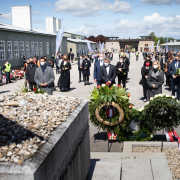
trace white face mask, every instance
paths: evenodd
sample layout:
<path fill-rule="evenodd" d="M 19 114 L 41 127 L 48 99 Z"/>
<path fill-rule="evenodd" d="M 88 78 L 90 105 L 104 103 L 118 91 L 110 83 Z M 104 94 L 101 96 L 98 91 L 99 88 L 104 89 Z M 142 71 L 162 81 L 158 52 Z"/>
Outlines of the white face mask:
<path fill-rule="evenodd" d="M 124 60 L 120 60 L 121 64 L 123 61 Z"/>
<path fill-rule="evenodd" d="M 153 65 L 153 68 L 156 69 L 159 67 L 157 65 Z"/>
<path fill-rule="evenodd" d="M 40 65 L 43 66 L 45 65 L 45 62 L 40 62 Z"/>
<path fill-rule="evenodd" d="M 82 59 L 82 57 L 79 58 Z"/>
<path fill-rule="evenodd" d="M 100 57 L 99 60 L 102 61 L 103 59 L 103 57 Z"/>
<path fill-rule="evenodd" d="M 108 63 L 104 63 L 105 66 L 107 67 L 109 64 Z"/>

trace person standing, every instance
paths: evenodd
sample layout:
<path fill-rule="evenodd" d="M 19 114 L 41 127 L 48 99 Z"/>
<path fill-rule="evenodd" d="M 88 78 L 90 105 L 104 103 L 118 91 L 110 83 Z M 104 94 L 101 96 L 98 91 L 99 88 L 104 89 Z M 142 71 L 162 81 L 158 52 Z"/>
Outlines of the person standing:
<path fill-rule="evenodd" d="M 123 85 L 123 88 L 127 87 L 126 86 L 127 72 L 128 67 L 127 66 L 126 62 L 123 62 L 123 58 L 120 57 L 120 59 L 116 66 L 116 74 L 118 77 L 118 85 L 121 85 L 121 81 Z"/>
<path fill-rule="evenodd" d="M 90 71 L 91 63 L 87 58 L 87 56 L 85 56 L 85 60 L 83 61 L 82 66 L 84 77 L 85 82 L 84 80 L 85 84 L 83 85 L 90 85 L 89 82 Z"/>
<path fill-rule="evenodd" d="M 74 53 L 72 53 L 70 54 L 71 58 L 71 63 L 73 63 L 74 57 Z"/>
<path fill-rule="evenodd" d="M 52 63 L 52 68 L 54 68 L 55 61 L 55 57 L 53 53 L 51 57 L 51 58 L 53 65 Z"/>
<path fill-rule="evenodd" d="M 122 54 L 124 55 L 122 57 L 124 62 L 126 62 L 127 66 L 128 67 L 126 76 L 128 77 L 129 68 L 130 62 L 128 58 L 127 59 L 126 54 Z"/>
<path fill-rule="evenodd" d="M 113 65 L 111 65 L 109 59 L 106 57 L 104 60 L 104 65 L 100 67 L 100 79 L 102 80 L 102 84 L 104 84 L 108 83 L 110 87 L 111 85 L 112 87 L 112 85 L 117 83 L 115 83 L 116 73 L 116 67 Z"/>
<path fill-rule="evenodd" d="M 54 76 L 53 69 L 46 64 L 45 61 L 44 57 L 41 57 L 40 62 L 40 67 L 38 68 L 36 68 L 35 73 L 34 80 L 38 86 L 40 86 L 42 90 L 43 90 L 50 95 L 52 95 L 52 84 L 55 78 Z"/>
<path fill-rule="evenodd" d="M 70 89 L 70 77 L 71 63 L 70 63 L 67 55 L 64 55 L 63 58 L 63 60 L 60 67 L 61 71 L 60 80 L 59 78 L 59 83 L 60 87 L 59 85 L 60 91 L 64 92 L 62 91 L 68 92 Z"/>
<path fill-rule="evenodd" d="M 29 83 L 29 87 L 33 92 L 33 88 L 37 87 L 36 86 L 35 80 L 34 79 L 36 68 L 37 68 L 39 67 L 35 64 L 34 63 L 32 58 L 29 59 L 29 64 L 27 65 L 26 76 L 26 83 Z"/>
<path fill-rule="evenodd" d="M 147 83 L 147 79 L 149 72 L 152 68 L 150 65 L 150 60 L 146 60 L 145 62 L 145 66 L 142 67 L 141 72 L 142 77 L 141 84 L 143 87 L 144 102 L 148 101 L 147 100 L 147 92 L 148 88 Z"/>
<path fill-rule="evenodd" d="M 136 61 L 138 61 L 139 56 L 139 52 L 137 50 L 136 55 Z"/>
<path fill-rule="evenodd" d="M 172 91 L 172 95 L 175 96 L 175 86 L 177 86 L 177 99 L 180 100 L 180 76 L 177 76 L 176 73 L 177 69 L 180 68 L 180 64 L 178 55 L 176 55 L 174 60 L 169 66 L 168 73 L 170 74 L 170 78 Z"/>
<path fill-rule="evenodd" d="M 7 60 L 3 67 L 4 73 L 5 71 L 6 80 L 6 84 L 8 84 L 8 82 L 11 83 L 10 76 L 11 69 L 11 65 Z"/>
<path fill-rule="evenodd" d="M 26 62 L 26 59 L 24 55 L 23 57 L 23 64 L 27 63 Z"/>
<path fill-rule="evenodd" d="M 83 82 L 81 81 L 81 76 L 83 76 L 83 81 L 84 81 L 83 71 L 82 67 L 83 61 L 82 55 L 80 55 L 80 59 L 78 59 L 78 63 L 77 66 L 78 64 L 79 77 L 79 82 Z"/>
<path fill-rule="evenodd" d="M 56 74 L 59 74 L 59 63 L 60 59 L 58 55 L 55 60 L 56 70 Z"/>
<path fill-rule="evenodd" d="M 170 78 L 171 76 L 168 72 L 169 67 L 170 65 L 173 61 L 173 57 L 170 57 L 166 63 L 165 64 L 165 69 L 166 81 L 166 85 L 164 86 L 169 86 L 170 91 L 171 89 L 171 83 Z"/>
<path fill-rule="evenodd" d="M 102 85 L 102 82 L 100 78 L 100 67 L 104 65 L 104 61 L 103 54 L 100 54 L 99 57 L 99 61 L 95 62 L 94 69 L 94 82 L 97 82 L 97 86 L 100 85 Z"/>
<path fill-rule="evenodd" d="M 146 80 L 147 81 L 148 89 L 147 100 L 149 101 L 151 97 L 153 97 L 158 94 L 162 94 L 162 85 L 164 82 L 164 73 L 161 69 L 159 60 L 158 62 L 156 59 L 153 63 L 152 70 L 150 70 L 148 76 Z"/>

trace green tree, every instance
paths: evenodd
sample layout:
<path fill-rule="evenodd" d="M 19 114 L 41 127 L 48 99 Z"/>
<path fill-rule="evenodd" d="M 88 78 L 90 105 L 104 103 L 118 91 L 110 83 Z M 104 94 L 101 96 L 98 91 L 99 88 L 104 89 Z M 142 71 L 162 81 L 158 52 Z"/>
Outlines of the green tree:
<path fill-rule="evenodd" d="M 152 41 L 156 43 L 154 45 L 156 46 L 159 39 L 160 38 L 156 37 L 154 32 L 152 32 L 148 35 L 150 35 L 152 40 L 154 40 Z"/>

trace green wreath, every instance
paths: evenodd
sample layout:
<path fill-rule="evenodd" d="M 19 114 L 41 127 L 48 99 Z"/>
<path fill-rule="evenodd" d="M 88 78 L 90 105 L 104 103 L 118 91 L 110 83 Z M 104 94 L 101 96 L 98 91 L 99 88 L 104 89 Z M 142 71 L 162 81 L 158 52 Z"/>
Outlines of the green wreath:
<path fill-rule="evenodd" d="M 127 96 L 131 95 L 127 92 L 125 92 L 125 87 L 123 90 L 120 86 L 118 89 L 115 85 L 110 88 L 106 85 L 97 89 L 96 87 L 95 87 L 92 92 L 90 98 L 89 106 L 90 118 L 91 121 L 94 126 L 102 128 L 105 131 L 112 131 L 117 134 L 119 140 L 121 141 L 128 140 L 129 133 L 133 130 L 130 128 L 130 124 L 134 115 L 134 111 L 132 108 L 133 105 L 129 102 L 129 97 Z M 106 109 L 106 107 L 102 108 L 100 108 L 104 103 L 106 106 L 106 103 L 112 103 L 116 104 L 121 108 L 124 113 L 124 117 L 121 121 L 119 120 L 120 114 L 121 113 L 117 110 L 115 111 L 113 116 L 110 120 L 107 116 Z M 102 121 L 100 122 L 97 118 L 95 112 L 98 110 L 99 115 L 103 121 L 109 122 L 109 124 L 102 123 Z M 111 105 L 113 104 L 108 104 Z"/>

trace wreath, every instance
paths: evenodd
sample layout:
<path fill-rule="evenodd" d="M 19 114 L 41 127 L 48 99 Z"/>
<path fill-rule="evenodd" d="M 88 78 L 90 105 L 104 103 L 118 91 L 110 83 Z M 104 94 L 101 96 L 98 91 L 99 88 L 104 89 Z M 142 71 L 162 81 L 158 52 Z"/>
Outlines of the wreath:
<path fill-rule="evenodd" d="M 139 125 L 140 129 L 144 131 L 149 132 L 149 134 L 155 133 L 157 131 L 162 129 L 163 125 L 163 124 L 167 131 L 172 131 L 174 128 L 179 126 L 180 124 L 180 103 L 176 100 L 174 96 L 170 96 L 165 94 L 158 94 L 160 95 L 156 95 L 153 99 L 152 97 L 149 102 L 143 107 L 139 109 L 140 113 L 140 115 L 137 122 L 139 123 Z"/>
<path fill-rule="evenodd" d="M 123 89 L 119 86 L 117 87 L 115 86 L 109 87 L 108 83 L 107 85 L 98 86 L 97 88 L 95 87 L 92 92 L 89 98 L 90 98 L 89 106 L 90 118 L 91 121 L 94 126 L 102 128 L 102 130 L 107 131 L 111 131 L 117 134 L 119 140 L 122 141 L 127 140 L 130 132 L 132 131 L 130 124 L 134 115 L 134 109 L 131 109 L 133 105 L 129 102 L 130 98 L 130 94 Z M 108 117 L 107 112 L 108 108 L 111 108 L 113 111 L 113 116 L 110 118 Z"/>

